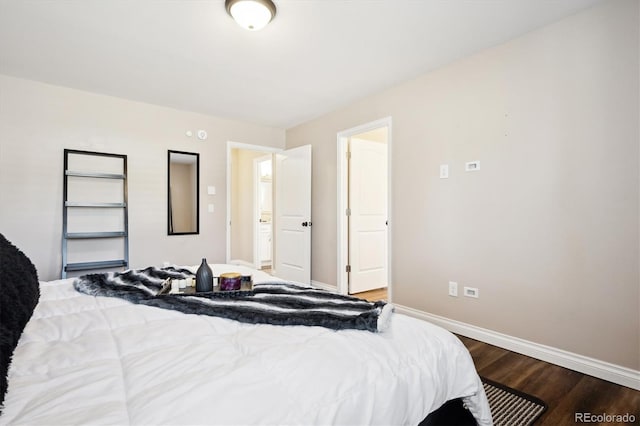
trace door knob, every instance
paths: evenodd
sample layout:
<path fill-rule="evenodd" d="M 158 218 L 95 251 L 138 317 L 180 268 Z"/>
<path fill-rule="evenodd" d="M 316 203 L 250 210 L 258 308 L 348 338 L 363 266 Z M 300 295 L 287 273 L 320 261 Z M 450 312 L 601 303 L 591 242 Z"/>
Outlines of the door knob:
<path fill-rule="evenodd" d="M 302 225 L 304 227 L 308 227 L 312 226 L 312 222 L 308 221 L 310 222 L 303 222 Z"/>

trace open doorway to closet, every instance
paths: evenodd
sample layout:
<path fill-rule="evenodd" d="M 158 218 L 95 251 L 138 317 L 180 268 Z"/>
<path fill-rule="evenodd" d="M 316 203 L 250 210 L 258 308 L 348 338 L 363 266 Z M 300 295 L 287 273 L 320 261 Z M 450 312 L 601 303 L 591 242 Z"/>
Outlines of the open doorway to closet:
<path fill-rule="evenodd" d="M 391 294 L 390 278 L 389 221 L 389 164 L 391 136 L 391 117 L 339 132 L 338 135 L 338 291 L 344 294 L 355 294 L 365 298 L 390 300 Z"/>

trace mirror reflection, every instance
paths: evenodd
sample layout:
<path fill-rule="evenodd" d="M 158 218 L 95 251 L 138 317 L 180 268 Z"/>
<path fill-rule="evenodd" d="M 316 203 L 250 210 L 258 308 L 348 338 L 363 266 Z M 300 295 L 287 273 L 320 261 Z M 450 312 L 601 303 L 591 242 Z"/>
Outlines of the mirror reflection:
<path fill-rule="evenodd" d="M 199 153 L 193 153 L 168 150 L 168 235 L 174 235 L 195 234 L 199 234 L 199 195 L 198 191 L 199 183 Z"/>

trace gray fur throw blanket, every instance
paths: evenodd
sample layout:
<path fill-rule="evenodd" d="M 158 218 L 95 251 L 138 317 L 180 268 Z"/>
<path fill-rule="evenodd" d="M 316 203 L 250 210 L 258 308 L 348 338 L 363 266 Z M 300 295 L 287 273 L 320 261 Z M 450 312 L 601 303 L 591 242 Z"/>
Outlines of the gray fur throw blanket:
<path fill-rule="evenodd" d="M 77 291 L 94 296 L 118 297 L 134 303 L 179 311 L 188 314 L 207 315 L 230 319 L 246 323 L 299 326 L 319 326 L 335 330 L 352 329 L 382 332 L 388 327 L 393 309 L 392 305 L 380 301 L 372 302 L 350 296 L 346 296 L 319 289 L 284 282 L 271 282 L 256 284 L 251 291 L 226 292 L 220 291 L 198 293 L 160 294 L 163 282 L 168 278 L 184 279 L 195 274 L 186 269 L 149 267 L 145 269 L 85 275 L 74 280 L 74 287 Z"/>

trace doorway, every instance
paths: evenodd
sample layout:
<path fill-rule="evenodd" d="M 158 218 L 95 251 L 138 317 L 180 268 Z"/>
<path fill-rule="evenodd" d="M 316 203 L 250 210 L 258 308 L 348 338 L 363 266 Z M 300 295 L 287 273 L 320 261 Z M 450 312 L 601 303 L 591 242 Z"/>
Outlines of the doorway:
<path fill-rule="evenodd" d="M 391 117 L 349 129 L 338 133 L 338 290 L 341 294 L 352 294 L 375 290 L 379 293 L 386 293 L 387 300 L 391 300 L 390 241 L 390 185 Z"/>
<path fill-rule="evenodd" d="M 272 155 L 280 149 L 237 143 L 229 142 L 227 149 L 227 246 L 226 263 L 242 265 L 258 269 L 271 269 L 273 254 L 272 233 L 268 233 L 271 223 L 273 191 L 271 183 L 272 177 Z"/>
<path fill-rule="evenodd" d="M 227 142 L 227 240 L 226 263 L 242 265 L 257 269 L 262 269 L 263 263 L 260 240 L 262 227 L 267 219 L 271 220 L 271 234 L 265 239 L 270 239 L 271 257 L 265 266 L 273 274 L 283 279 L 309 284 L 311 283 L 311 145 L 306 145 L 286 150 L 238 143 Z M 262 186 L 263 191 L 268 191 L 271 186 L 271 214 L 266 203 L 260 212 L 259 198 Z M 270 179 L 260 179 L 260 166 L 270 160 L 272 176 L 270 185 L 265 185 Z"/>
<path fill-rule="evenodd" d="M 254 231 L 254 252 L 253 257 L 255 269 L 260 269 L 269 272 L 273 269 L 273 159 L 273 155 L 269 154 L 254 159 L 254 171 L 253 192 L 256 197 L 253 204 L 254 208 L 254 217 L 258 217 L 257 225 L 258 229 Z"/>

